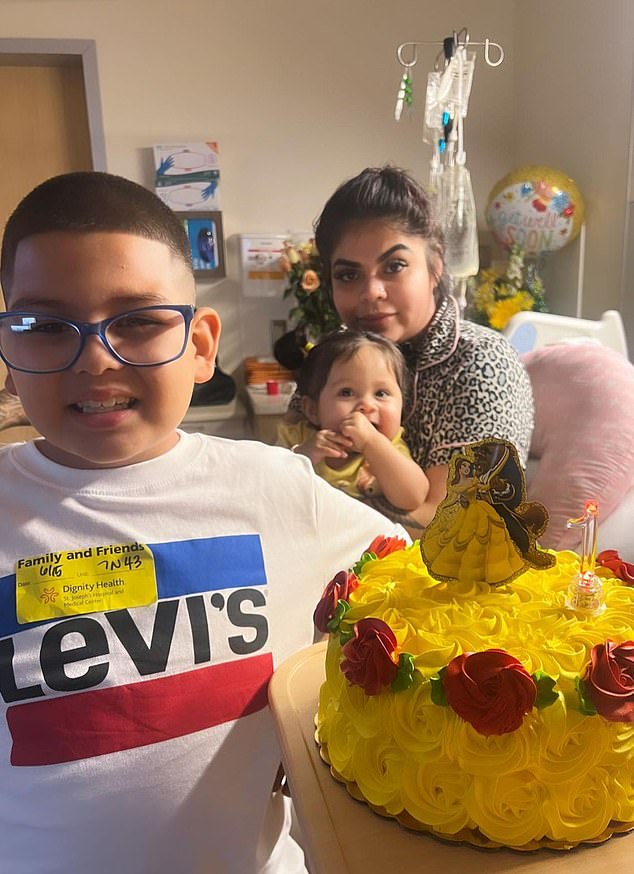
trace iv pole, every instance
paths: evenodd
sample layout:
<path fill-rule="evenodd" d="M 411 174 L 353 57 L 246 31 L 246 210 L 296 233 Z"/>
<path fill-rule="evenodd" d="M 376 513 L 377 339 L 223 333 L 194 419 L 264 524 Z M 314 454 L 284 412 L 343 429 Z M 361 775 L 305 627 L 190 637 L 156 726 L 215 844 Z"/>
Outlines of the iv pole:
<path fill-rule="evenodd" d="M 468 29 L 464 28 L 441 41 L 406 42 L 399 45 L 396 54 L 403 69 L 395 109 L 395 118 L 398 122 L 405 111 L 411 108 L 413 100 L 412 70 L 418 61 L 418 48 L 432 45 L 441 47 L 435 59 L 433 72 L 428 75 L 423 141 L 433 144 L 433 153 L 430 166 L 429 193 L 435 203 L 437 214 L 445 235 L 447 270 L 454 282 L 454 295 L 462 315 L 465 307 L 468 279 L 478 273 L 479 264 L 476 213 L 463 139 L 463 123 L 466 118 L 475 62 L 475 52 L 467 53 L 467 48 L 482 47 L 486 64 L 495 68 L 502 63 L 504 56 L 503 47 L 487 38 L 482 42 L 470 42 Z"/>

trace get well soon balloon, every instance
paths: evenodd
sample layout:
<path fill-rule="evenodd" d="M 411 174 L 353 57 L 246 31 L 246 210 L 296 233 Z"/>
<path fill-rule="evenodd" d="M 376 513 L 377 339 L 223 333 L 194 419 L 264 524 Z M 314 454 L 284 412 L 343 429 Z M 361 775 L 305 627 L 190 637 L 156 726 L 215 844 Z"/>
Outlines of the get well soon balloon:
<path fill-rule="evenodd" d="M 485 213 L 486 219 L 495 238 L 508 250 L 516 243 L 523 247 L 528 257 L 537 257 L 562 248 L 576 237 L 583 223 L 584 207 L 582 196 L 575 182 L 560 171 L 546 166 L 527 165 L 505 176 L 492 189 Z"/>

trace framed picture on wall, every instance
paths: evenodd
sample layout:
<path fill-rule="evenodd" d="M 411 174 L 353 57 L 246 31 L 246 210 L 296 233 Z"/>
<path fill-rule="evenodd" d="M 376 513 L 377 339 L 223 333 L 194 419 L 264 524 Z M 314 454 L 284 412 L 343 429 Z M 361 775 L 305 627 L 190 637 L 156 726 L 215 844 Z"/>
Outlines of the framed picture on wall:
<path fill-rule="evenodd" d="M 225 267 L 224 242 L 221 211 L 189 211 L 177 213 L 184 225 L 189 241 L 195 278 L 212 280 L 226 276 Z"/>

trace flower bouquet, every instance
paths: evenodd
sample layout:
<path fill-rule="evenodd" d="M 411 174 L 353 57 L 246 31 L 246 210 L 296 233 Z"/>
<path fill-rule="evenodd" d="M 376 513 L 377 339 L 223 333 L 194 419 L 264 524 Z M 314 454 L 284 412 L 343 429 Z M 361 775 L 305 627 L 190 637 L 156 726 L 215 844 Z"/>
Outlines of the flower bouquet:
<path fill-rule="evenodd" d="M 315 341 L 325 334 L 339 327 L 341 322 L 332 303 L 330 292 L 321 275 L 321 263 L 313 239 L 296 245 L 287 240 L 284 244 L 284 250 L 280 260 L 280 266 L 287 276 L 287 286 L 284 292 L 284 298 L 294 297 L 295 303 L 288 314 L 295 323 L 295 328 L 303 333 L 307 341 Z"/>
<path fill-rule="evenodd" d="M 480 271 L 472 283 L 466 315 L 470 320 L 502 332 L 514 314 L 523 311 L 547 311 L 544 299 L 544 287 L 534 262 L 526 263 L 523 249 L 516 244 L 512 249 L 506 270 L 487 268 Z"/>
<path fill-rule="evenodd" d="M 340 327 L 341 321 L 332 303 L 330 291 L 321 275 L 321 264 L 314 240 L 310 239 L 305 243 L 295 244 L 290 241 L 285 241 L 280 259 L 280 267 L 287 277 L 287 285 L 284 291 L 284 298 L 294 297 L 294 304 L 289 313 L 289 317 L 294 324 L 291 330 L 276 341 L 273 352 L 277 361 L 291 371 L 299 369 L 309 348 L 324 335 Z"/>

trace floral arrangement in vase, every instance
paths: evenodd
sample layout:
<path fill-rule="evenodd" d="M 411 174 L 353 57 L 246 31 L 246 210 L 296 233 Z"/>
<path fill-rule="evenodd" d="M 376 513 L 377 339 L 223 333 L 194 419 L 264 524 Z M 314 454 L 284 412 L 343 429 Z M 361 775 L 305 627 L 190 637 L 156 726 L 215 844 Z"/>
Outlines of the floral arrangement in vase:
<path fill-rule="evenodd" d="M 323 335 L 340 327 L 341 321 L 332 303 L 330 291 L 322 276 L 320 260 L 313 238 L 306 242 L 295 244 L 290 241 L 285 241 L 280 259 L 280 267 L 287 275 L 287 285 L 284 291 L 284 298 L 294 297 L 294 304 L 289 313 L 289 317 L 295 324 L 295 333 L 303 335 L 305 342 L 314 342 Z"/>
<path fill-rule="evenodd" d="M 472 282 L 466 316 L 470 320 L 502 332 L 514 314 L 523 311 L 531 311 L 546 312 L 543 284 L 534 261 L 526 262 L 524 250 L 518 245 L 513 245 L 507 267 L 501 270 L 493 267 L 481 270 Z"/>

